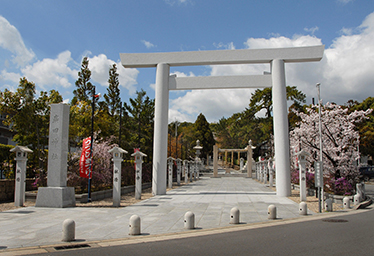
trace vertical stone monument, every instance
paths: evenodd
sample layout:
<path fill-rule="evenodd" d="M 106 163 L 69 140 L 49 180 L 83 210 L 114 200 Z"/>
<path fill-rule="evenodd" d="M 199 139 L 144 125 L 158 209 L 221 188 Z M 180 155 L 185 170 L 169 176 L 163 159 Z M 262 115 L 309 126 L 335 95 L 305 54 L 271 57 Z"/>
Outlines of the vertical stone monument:
<path fill-rule="evenodd" d="M 47 183 L 48 187 L 39 187 L 35 207 L 47 207 L 56 208 L 71 207 L 75 206 L 75 194 L 74 187 L 67 187 L 67 165 L 68 147 L 69 125 L 69 114 L 70 108 L 68 104 L 60 103 L 51 105 L 49 132 L 48 161 L 48 168 Z"/>

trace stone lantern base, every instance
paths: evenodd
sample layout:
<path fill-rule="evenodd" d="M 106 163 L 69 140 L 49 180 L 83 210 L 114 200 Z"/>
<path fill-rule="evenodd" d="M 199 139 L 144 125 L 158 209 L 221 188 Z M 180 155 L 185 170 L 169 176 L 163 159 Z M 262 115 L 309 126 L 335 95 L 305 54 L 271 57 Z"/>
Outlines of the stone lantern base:
<path fill-rule="evenodd" d="M 43 207 L 58 208 L 73 207 L 76 205 L 75 200 L 75 188 L 73 187 L 39 187 L 35 207 Z"/>

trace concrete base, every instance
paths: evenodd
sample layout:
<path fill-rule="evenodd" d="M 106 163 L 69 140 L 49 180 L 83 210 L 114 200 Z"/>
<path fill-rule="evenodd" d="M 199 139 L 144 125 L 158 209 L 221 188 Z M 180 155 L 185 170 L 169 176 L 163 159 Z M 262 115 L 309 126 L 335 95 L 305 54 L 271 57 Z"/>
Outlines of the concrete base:
<path fill-rule="evenodd" d="M 35 207 L 44 207 L 57 208 L 74 207 L 75 205 L 75 191 L 74 187 L 39 187 Z"/>

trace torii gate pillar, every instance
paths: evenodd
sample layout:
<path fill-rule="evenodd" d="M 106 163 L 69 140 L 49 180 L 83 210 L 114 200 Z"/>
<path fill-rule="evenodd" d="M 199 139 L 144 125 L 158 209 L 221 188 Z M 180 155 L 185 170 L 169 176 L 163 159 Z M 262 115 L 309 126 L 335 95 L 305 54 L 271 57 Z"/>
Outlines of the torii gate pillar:
<path fill-rule="evenodd" d="M 276 59 L 272 61 L 271 69 L 273 84 L 272 90 L 273 110 L 273 120 L 274 140 L 276 168 L 276 185 L 277 195 L 285 197 L 291 195 L 291 186 L 289 148 L 289 133 L 287 109 L 286 90 L 284 60 Z"/>
<path fill-rule="evenodd" d="M 153 163 L 152 171 L 153 176 L 152 181 L 152 195 L 162 195 L 166 194 L 166 175 L 167 161 L 166 163 L 167 155 L 168 118 L 169 96 L 169 79 L 170 65 L 163 63 L 159 63 L 157 66 L 156 76 L 155 93 L 155 103 L 154 130 Z"/>

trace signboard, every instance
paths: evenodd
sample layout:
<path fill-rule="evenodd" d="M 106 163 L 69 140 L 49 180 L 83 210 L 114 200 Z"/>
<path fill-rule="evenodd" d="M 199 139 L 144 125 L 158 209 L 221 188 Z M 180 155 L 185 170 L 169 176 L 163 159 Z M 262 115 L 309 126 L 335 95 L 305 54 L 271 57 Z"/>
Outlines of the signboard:
<path fill-rule="evenodd" d="M 315 175 L 315 187 L 323 187 L 323 179 L 322 166 L 322 162 L 318 162 L 320 161 L 314 163 Z"/>
<path fill-rule="evenodd" d="M 91 152 L 90 148 L 91 144 L 91 137 L 89 137 L 83 140 L 82 151 L 79 164 L 80 177 L 87 178 L 87 179 L 89 178 L 90 166 L 90 160 Z"/>

